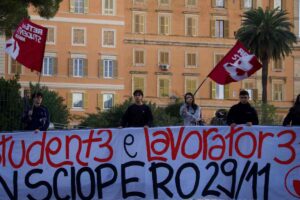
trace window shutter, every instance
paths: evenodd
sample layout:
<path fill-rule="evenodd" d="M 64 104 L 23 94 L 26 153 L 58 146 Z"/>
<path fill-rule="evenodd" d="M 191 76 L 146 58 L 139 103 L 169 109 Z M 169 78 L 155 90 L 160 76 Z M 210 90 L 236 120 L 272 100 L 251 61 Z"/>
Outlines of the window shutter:
<path fill-rule="evenodd" d="M 225 85 L 224 88 L 224 97 L 225 99 L 229 99 L 229 95 L 230 97 L 229 92 L 229 85 Z"/>
<path fill-rule="evenodd" d="M 211 3 L 213 9 L 214 8 L 216 7 L 216 0 L 211 0 L 212 5 Z"/>
<path fill-rule="evenodd" d="M 88 94 L 87 93 L 83 93 L 83 108 L 86 109 L 87 109 L 88 105 Z"/>
<path fill-rule="evenodd" d="M 75 11 L 75 4 L 74 0 L 70 0 L 70 12 L 74 13 Z"/>
<path fill-rule="evenodd" d="M 256 1 L 258 0 L 252 0 L 252 8 L 254 8 L 254 10 L 257 6 L 257 2 Z"/>
<path fill-rule="evenodd" d="M 88 13 L 89 7 L 89 0 L 84 0 L 84 13 Z"/>
<path fill-rule="evenodd" d="M 227 8 L 227 0 L 224 0 L 224 8 Z"/>
<path fill-rule="evenodd" d="M 19 74 L 22 74 L 22 65 L 19 63 L 17 63 L 17 72 L 15 73 Z"/>
<path fill-rule="evenodd" d="M 84 76 L 88 76 L 88 60 L 87 59 L 83 59 L 83 66 Z"/>
<path fill-rule="evenodd" d="M 244 9 L 245 5 L 244 7 L 245 1 L 246 0 L 240 0 L 240 8 L 243 9 Z"/>
<path fill-rule="evenodd" d="M 103 78 L 103 62 L 105 62 L 101 59 L 99 59 L 98 62 L 99 78 Z"/>
<path fill-rule="evenodd" d="M 53 75 L 57 75 L 57 59 L 55 56 L 53 59 Z"/>
<path fill-rule="evenodd" d="M 229 21 L 228 20 L 224 20 L 224 37 L 227 38 L 229 37 Z"/>
<path fill-rule="evenodd" d="M 211 37 L 215 37 L 215 20 L 211 20 L 210 23 L 210 35 Z"/>
<path fill-rule="evenodd" d="M 117 60 L 113 60 L 113 76 L 116 80 L 118 77 L 118 64 Z"/>
<path fill-rule="evenodd" d="M 165 90 L 164 88 L 166 96 L 169 96 L 169 80 L 165 80 Z"/>
<path fill-rule="evenodd" d="M 281 0 L 281 9 L 284 10 L 286 9 L 286 0 Z"/>
<path fill-rule="evenodd" d="M 113 94 L 113 106 L 117 105 L 118 103 L 119 105 L 119 95 L 117 94 Z"/>
<path fill-rule="evenodd" d="M 97 106 L 101 111 L 103 108 L 103 94 L 98 94 L 97 97 Z"/>
<path fill-rule="evenodd" d="M 69 75 L 70 77 L 73 76 L 73 60 L 74 59 L 70 58 L 68 59 L 69 69 L 68 67 L 69 72 Z"/>
<path fill-rule="evenodd" d="M 72 97 L 72 93 L 68 93 L 67 96 L 67 106 L 68 108 L 72 108 L 72 101 L 73 103 Z"/>
<path fill-rule="evenodd" d="M 216 83 L 215 82 L 211 82 L 211 98 L 214 99 L 216 98 Z"/>

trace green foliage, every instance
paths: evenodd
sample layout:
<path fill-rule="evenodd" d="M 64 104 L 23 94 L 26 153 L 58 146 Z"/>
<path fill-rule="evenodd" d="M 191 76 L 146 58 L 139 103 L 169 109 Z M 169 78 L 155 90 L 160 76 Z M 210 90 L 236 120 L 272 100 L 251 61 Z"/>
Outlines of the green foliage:
<path fill-rule="evenodd" d="M 270 104 L 265 104 L 260 101 L 255 104 L 255 107 L 258 113 L 259 123 L 261 125 L 281 125 L 281 121 L 279 121 L 279 117 L 276 113 L 276 107 Z"/>
<path fill-rule="evenodd" d="M 96 114 L 94 113 L 87 114 L 87 117 L 82 120 L 80 126 L 88 128 L 102 128 L 119 127 L 120 123 L 122 117 L 129 105 L 132 104 L 132 98 L 128 98 L 124 103 L 117 105 L 112 108 L 108 110 L 101 111 L 100 109 Z M 182 124 L 182 120 L 178 113 L 179 113 L 179 103 L 175 104 L 172 104 L 165 108 L 159 107 L 155 103 L 147 102 L 143 102 L 149 106 L 152 112 L 154 118 L 153 122 L 154 126 L 162 126 L 177 125 Z"/>
<path fill-rule="evenodd" d="M 28 8 L 31 4 L 32 5 L 37 13 L 42 17 L 47 18 L 47 19 L 53 17 L 59 9 L 59 4 L 63 1 L 61 0 L 1 0 L 0 3 L 0 30 L 4 30 L 8 36 L 9 35 L 11 34 L 11 30 L 15 29 L 22 19 L 30 17 L 29 16 L 28 12 Z"/>
<path fill-rule="evenodd" d="M 0 89 L 1 87 L 0 94 L 0 131 L 7 131 L 20 130 L 21 128 L 21 119 L 23 108 L 22 100 L 20 95 L 19 90 L 21 87 L 19 83 L 18 82 L 19 77 L 17 76 L 12 79 L 8 80 L 3 79 L 5 78 L 0 78 Z"/>
<path fill-rule="evenodd" d="M 38 91 L 42 92 L 43 96 L 43 100 L 42 104 L 47 107 L 50 115 L 50 122 L 52 122 L 55 126 L 55 128 L 65 128 L 68 124 L 68 120 L 70 115 L 67 107 L 64 103 L 64 99 L 56 92 L 54 91 L 50 91 L 46 86 L 40 87 L 38 84 L 34 85 L 30 83 L 30 87 L 31 93 Z"/>

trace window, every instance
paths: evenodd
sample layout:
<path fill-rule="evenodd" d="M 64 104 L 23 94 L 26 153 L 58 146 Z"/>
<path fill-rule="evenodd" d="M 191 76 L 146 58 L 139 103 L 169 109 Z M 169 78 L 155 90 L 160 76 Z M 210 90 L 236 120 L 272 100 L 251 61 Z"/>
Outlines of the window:
<path fill-rule="evenodd" d="M 137 4 L 144 4 L 145 2 L 145 0 L 134 0 L 134 3 Z"/>
<path fill-rule="evenodd" d="M 169 64 L 169 52 L 165 51 L 160 51 L 159 54 L 159 64 Z"/>
<path fill-rule="evenodd" d="M 47 44 L 55 44 L 55 27 L 47 27 L 48 30 L 47 35 L 47 39 L 46 40 Z"/>
<path fill-rule="evenodd" d="M 74 0 L 74 12 L 77 13 L 84 13 L 84 0 Z"/>
<path fill-rule="evenodd" d="M 161 15 L 160 17 L 159 15 L 159 34 L 167 35 L 170 34 L 170 20 L 171 22 L 170 16 L 165 15 Z"/>
<path fill-rule="evenodd" d="M 194 93 L 196 91 L 197 87 L 197 80 L 195 79 L 187 78 L 185 81 L 185 93 L 189 92 Z"/>
<path fill-rule="evenodd" d="M 102 46 L 105 47 L 115 47 L 115 30 L 111 29 L 102 29 Z"/>
<path fill-rule="evenodd" d="M 11 59 L 10 60 L 10 73 L 15 74 L 21 74 L 22 72 L 22 65 L 15 60 Z"/>
<path fill-rule="evenodd" d="M 224 21 L 222 20 L 216 20 L 215 23 L 215 37 L 223 38 L 224 36 Z"/>
<path fill-rule="evenodd" d="M 113 103 L 114 99 L 113 96 L 114 98 L 114 94 L 103 94 L 103 108 L 105 109 L 109 109 L 113 107 Z"/>
<path fill-rule="evenodd" d="M 167 79 L 159 79 L 159 97 L 169 97 L 169 80 Z"/>
<path fill-rule="evenodd" d="M 145 78 L 143 77 L 133 77 L 133 81 L 132 86 L 133 84 L 132 91 L 134 91 L 138 89 L 142 90 L 144 93 L 145 96 Z"/>
<path fill-rule="evenodd" d="M 136 13 L 134 14 L 133 15 L 133 32 L 136 33 L 145 33 L 145 15 L 141 13 Z"/>
<path fill-rule="evenodd" d="M 186 16 L 185 21 L 185 34 L 188 36 L 195 36 L 197 35 L 198 25 L 197 27 L 198 23 L 198 17 L 196 16 Z"/>
<path fill-rule="evenodd" d="M 171 0 L 159 0 L 159 4 L 162 5 L 169 5 L 170 1 Z"/>
<path fill-rule="evenodd" d="M 274 8 L 278 8 L 277 7 L 281 9 L 282 8 L 282 4 L 281 0 L 274 0 Z"/>
<path fill-rule="evenodd" d="M 218 19 L 214 20 L 212 20 L 211 23 L 211 35 L 212 37 L 223 38 L 227 38 L 229 35 L 229 25 L 228 20 Z"/>
<path fill-rule="evenodd" d="M 83 77 L 84 75 L 84 59 L 82 58 L 74 58 L 73 61 L 73 76 L 76 77 Z"/>
<path fill-rule="evenodd" d="M 229 97 L 229 85 L 220 85 L 214 82 L 211 83 L 212 88 L 211 86 L 212 91 L 211 89 L 212 98 L 215 99 L 228 99 Z"/>
<path fill-rule="evenodd" d="M 83 93 L 72 93 L 72 108 L 83 108 Z"/>
<path fill-rule="evenodd" d="M 225 6 L 225 2 L 224 1 L 226 0 L 215 0 L 215 6 L 218 7 L 224 8 Z"/>
<path fill-rule="evenodd" d="M 280 101 L 284 100 L 283 97 L 283 91 L 284 87 L 283 82 L 273 82 L 272 89 L 273 89 L 272 94 L 273 92 L 273 100 L 276 101 Z"/>
<path fill-rule="evenodd" d="M 81 28 L 72 28 L 72 45 L 80 46 L 85 45 L 85 29 Z"/>
<path fill-rule="evenodd" d="M 254 90 L 252 89 L 256 88 L 253 86 L 255 86 L 254 82 L 244 81 L 244 88 L 247 92 L 248 90 L 249 95 L 249 99 L 251 100 L 255 100 L 254 99 L 256 100 L 254 97 L 256 94 L 254 94 Z"/>
<path fill-rule="evenodd" d="M 186 53 L 186 67 L 197 67 L 197 58 L 196 53 Z"/>
<path fill-rule="evenodd" d="M 244 0 L 242 1 L 243 3 L 243 7 L 244 9 L 248 9 L 252 8 L 252 0 Z"/>
<path fill-rule="evenodd" d="M 45 56 L 43 60 L 43 66 L 42 75 L 45 76 L 52 76 L 54 73 L 55 57 L 49 56 Z"/>
<path fill-rule="evenodd" d="M 279 60 L 275 60 L 273 64 L 273 70 L 276 71 L 282 71 L 283 69 L 283 63 L 281 59 Z"/>
<path fill-rule="evenodd" d="M 134 50 L 134 65 L 137 66 L 143 66 L 145 63 L 145 59 L 144 50 Z"/>
<path fill-rule="evenodd" d="M 113 60 L 104 59 L 103 62 L 103 67 L 104 65 L 103 70 L 104 78 L 113 78 L 113 68 L 114 68 L 113 64 Z"/>
<path fill-rule="evenodd" d="M 105 15 L 115 15 L 115 0 L 102 0 L 102 14 Z"/>
<path fill-rule="evenodd" d="M 186 0 L 186 6 L 189 7 L 195 7 L 197 4 L 196 5 L 197 1 L 195 0 Z"/>

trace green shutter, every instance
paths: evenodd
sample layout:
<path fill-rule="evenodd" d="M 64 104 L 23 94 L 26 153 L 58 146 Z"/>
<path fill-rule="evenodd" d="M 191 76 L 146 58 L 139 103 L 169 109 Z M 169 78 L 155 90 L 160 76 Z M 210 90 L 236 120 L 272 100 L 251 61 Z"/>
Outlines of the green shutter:
<path fill-rule="evenodd" d="M 215 20 L 210 20 L 210 35 L 211 37 L 215 37 Z"/>
<path fill-rule="evenodd" d="M 98 67 L 99 73 L 98 71 L 99 78 L 103 78 L 103 60 L 99 59 L 98 62 Z"/>
<path fill-rule="evenodd" d="M 83 93 L 83 108 L 86 109 L 88 108 L 88 94 L 87 93 Z"/>
<path fill-rule="evenodd" d="M 69 75 L 70 77 L 73 76 L 73 60 L 74 59 L 70 58 L 68 60 L 68 65 L 69 65 L 68 69 L 69 71 Z"/>
<path fill-rule="evenodd" d="M 53 75 L 57 75 L 57 59 L 55 56 L 53 59 Z"/>
<path fill-rule="evenodd" d="M 89 0 L 84 0 L 84 13 L 88 13 L 89 7 Z"/>
<path fill-rule="evenodd" d="M 67 106 L 68 108 L 72 108 L 72 102 L 73 104 L 72 99 L 72 93 L 68 93 L 67 96 Z"/>
<path fill-rule="evenodd" d="M 229 99 L 230 95 L 229 90 L 229 85 L 225 85 L 224 88 L 224 97 L 225 99 Z"/>
<path fill-rule="evenodd" d="M 216 98 L 216 83 L 215 82 L 211 82 L 211 98 L 214 99 Z"/>
<path fill-rule="evenodd" d="M 211 0 L 212 9 L 213 8 L 217 7 L 216 6 L 216 0 Z"/>
<path fill-rule="evenodd" d="M 227 38 L 229 37 L 229 21 L 228 20 L 224 20 L 224 37 Z"/>
<path fill-rule="evenodd" d="M 97 97 L 97 106 L 101 111 L 103 108 L 103 94 L 98 94 Z"/>
<path fill-rule="evenodd" d="M 84 69 L 84 76 L 88 76 L 88 60 L 87 59 L 83 59 L 83 65 L 84 63 L 83 69 L 84 67 L 83 71 Z"/>
<path fill-rule="evenodd" d="M 74 0 L 70 0 L 70 12 L 74 13 L 75 11 L 75 4 Z"/>
<path fill-rule="evenodd" d="M 113 76 L 116 80 L 118 77 L 118 64 L 117 60 L 113 60 Z"/>

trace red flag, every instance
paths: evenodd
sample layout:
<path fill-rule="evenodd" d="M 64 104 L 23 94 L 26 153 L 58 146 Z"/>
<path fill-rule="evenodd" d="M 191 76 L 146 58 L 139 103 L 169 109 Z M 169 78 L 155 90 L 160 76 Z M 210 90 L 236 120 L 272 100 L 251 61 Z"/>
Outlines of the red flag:
<path fill-rule="evenodd" d="M 250 53 L 244 46 L 241 42 L 237 41 L 233 48 L 229 51 L 210 73 L 208 76 L 209 77 L 216 82 L 223 85 L 233 82 L 236 82 L 244 79 L 249 77 L 259 69 L 263 66 L 261 64 L 258 60 L 255 55 L 251 54 Z"/>
<path fill-rule="evenodd" d="M 9 39 L 6 43 L 5 51 L 14 59 L 18 61 L 21 64 L 30 69 L 40 72 L 42 71 L 44 53 L 47 34 L 47 28 L 41 26 L 33 23 L 28 20 L 29 19 L 24 19 L 18 26 L 11 39 Z"/>

